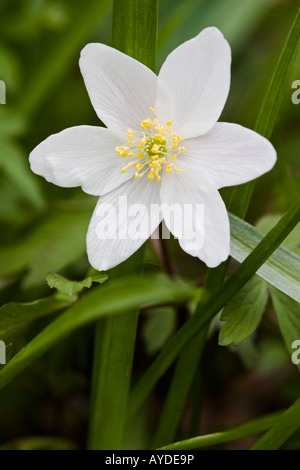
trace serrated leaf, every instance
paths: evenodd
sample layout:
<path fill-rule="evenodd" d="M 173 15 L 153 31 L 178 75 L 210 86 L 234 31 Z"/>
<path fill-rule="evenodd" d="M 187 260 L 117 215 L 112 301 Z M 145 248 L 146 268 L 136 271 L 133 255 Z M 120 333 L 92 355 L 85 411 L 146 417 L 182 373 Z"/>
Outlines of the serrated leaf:
<path fill-rule="evenodd" d="M 285 343 L 288 351 L 292 355 L 294 352 L 292 345 L 295 340 L 300 340 L 300 304 L 275 288 L 271 288 L 271 294 L 272 300 L 279 325 Z M 300 364 L 298 367 L 300 368 Z"/>
<path fill-rule="evenodd" d="M 267 302 L 268 294 L 265 285 L 258 276 L 254 276 L 232 299 L 223 310 L 221 320 L 227 322 L 220 331 L 219 340 L 219 345 L 226 346 L 232 344 L 236 345 L 250 336 L 255 331 L 259 324 Z"/>
<path fill-rule="evenodd" d="M 300 257 L 281 245 L 268 259 L 257 272 L 258 275 L 267 281 L 272 285 L 300 303 Z M 263 234 L 254 227 L 246 222 L 235 216 L 230 213 L 231 235 L 231 256 L 242 263 L 263 238 Z M 299 223 L 294 230 L 299 231 Z"/>
<path fill-rule="evenodd" d="M 91 276 L 92 282 L 97 282 L 95 283 L 103 284 L 108 278 L 108 274 L 99 272 L 98 274 Z"/>
<path fill-rule="evenodd" d="M 61 340 L 83 325 L 90 323 L 104 317 L 116 315 L 126 314 L 141 305 L 151 303 L 160 303 L 186 301 L 192 298 L 197 291 L 192 287 L 185 285 L 176 283 L 168 279 L 164 276 L 128 277 L 111 281 L 102 287 L 98 287 L 88 292 L 74 305 L 52 322 L 11 360 L 0 373 L 0 389 L 4 387 L 8 382 L 31 363 Z"/>
<path fill-rule="evenodd" d="M 100 273 L 93 277 L 89 277 L 81 281 L 72 281 L 68 279 L 63 276 L 56 273 L 49 273 L 46 278 L 48 285 L 52 288 L 56 288 L 58 291 L 71 297 L 82 291 L 85 288 L 90 288 L 93 282 L 96 282 L 101 284 L 107 280 L 108 275 L 104 273 Z"/>

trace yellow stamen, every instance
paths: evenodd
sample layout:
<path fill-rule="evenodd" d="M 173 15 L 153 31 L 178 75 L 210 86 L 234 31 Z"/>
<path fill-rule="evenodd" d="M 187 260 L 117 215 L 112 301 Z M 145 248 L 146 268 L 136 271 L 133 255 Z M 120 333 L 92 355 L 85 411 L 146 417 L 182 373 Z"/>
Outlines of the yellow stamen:
<path fill-rule="evenodd" d="M 122 173 L 126 173 L 127 169 L 131 167 L 136 169 L 135 178 L 140 178 L 146 174 L 149 180 L 154 180 L 161 181 L 161 173 L 163 169 L 167 172 L 175 171 L 180 173 L 180 168 L 175 167 L 172 161 L 185 152 L 185 148 L 180 146 L 178 150 L 179 143 L 183 138 L 171 130 L 172 120 L 167 120 L 165 125 L 162 125 L 154 115 L 153 118 L 148 117 L 140 122 L 140 130 L 136 131 L 130 128 L 127 129 L 128 140 L 127 144 L 115 147 L 116 153 L 122 157 L 129 157 L 130 159 L 128 164 L 122 168 Z M 155 109 L 151 107 L 150 109 L 151 113 L 156 114 Z"/>

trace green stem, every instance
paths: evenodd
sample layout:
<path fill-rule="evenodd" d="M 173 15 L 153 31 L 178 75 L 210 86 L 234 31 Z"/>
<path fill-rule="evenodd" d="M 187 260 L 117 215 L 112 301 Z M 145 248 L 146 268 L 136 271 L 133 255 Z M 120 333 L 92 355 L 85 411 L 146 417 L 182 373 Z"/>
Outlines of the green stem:
<path fill-rule="evenodd" d="M 125 421 L 127 401 L 130 384 L 138 317 L 138 311 L 134 310 L 126 315 L 100 321 L 96 327 L 90 421 L 88 448 L 96 450 L 115 450 L 121 448 Z M 118 49 L 143 63 L 155 71 L 156 65 L 157 43 L 157 22 L 158 0 L 114 0 L 112 45 Z M 142 273 L 143 264 L 143 250 L 140 250 L 129 260 L 114 270 L 110 277 L 119 277 L 123 275 Z"/>
<path fill-rule="evenodd" d="M 195 314 L 186 323 L 171 339 L 154 362 L 148 369 L 132 393 L 128 416 L 132 416 L 142 404 L 154 386 L 178 356 L 194 337 L 196 335 L 200 333 L 213 318 L 226 304 L 247 282 L 265 262 L 277 248 L 298 223 L 300 219 L 300 200 L 298 200 L 263 239 L 238 268 L 224 283 L 212 300 L 196 309 Z"/>
<path fill-rule="evenodd" d="M 207 435 L 200 436 L 174 443 L 161 448 L 160 450 L 188 450 L 199 449 L 205 447 L 218 445 L 227 443 L 259 434 L 269 429 L 277 423 L 278 423 L 282 414 L 274 413 L 241 425 L 240 425 L 228 430 Z"/>
<path fill-rule="evenodd" d="M 273 425 L 270 430 L 255 443 L 251 450 L 277 450 L 281 448 L 288 440 L 300 427 L 300 399 L 298 399 L 292 406 L 285 411 Z"/>
<path fill-rule="evenodd" d="M 295 62 L 300 46 L 300 9 L 299 9 L 281 53 L 280 57 L 270 83 L 255 124 L 254 130 L 268 139 L 271 138 L 287 88 L 290 84 Z M 235 187 L 232 192 L 229 210 L 241 218 L 245 218 L 250 202 L 256 182 L 252 181 L 251 182 Z"/>
<path fill-rule="evenodd" d="M 91 402 L 90 411 L 90 423 L 88 445 L 90 450 L 115 450 L 120 448 L 122 441 L 127 402 L 130 384 L 138 317 L 138 310 L 133 310 L 122 316 L 110 317 L 96 322 Z M 142 273 L 143 265 L 144 249 L 142 248 L 128 260 L 110 272 L 110 279 L 128 275 Z"/>
<path fill-rule="evenodd" d="M 155 446 L 170 442 L 174 438 L 184 407 L 197 365 L 203 350 L 206 338 L 205 332 L 201 332 L 182 353 L 177 364 L 153 443 Z M 255 131 L 267 138 L 271 137 L 280 109 L 284 96 L 285 89 L 289 85 L 300 42 L 300 10 L 299 10 L 287 38 L 260 110 L 255 126 Z M 229 209 L 241 218 L 245 218 L 254 189 L 255 183 L 250 183 L 234 188 L 231 194 Z M 205 285 L 205 290 L 211 299 L 224 282 L 229 264 L 229 260 L 216 268 L 209 270 Z M 203 306 L 202 301 L 197 308 L 199 315 Z M 187 373 L 186 364 L 190 364 Z M 186 380 L 181 381 L 184 375 Z"/>

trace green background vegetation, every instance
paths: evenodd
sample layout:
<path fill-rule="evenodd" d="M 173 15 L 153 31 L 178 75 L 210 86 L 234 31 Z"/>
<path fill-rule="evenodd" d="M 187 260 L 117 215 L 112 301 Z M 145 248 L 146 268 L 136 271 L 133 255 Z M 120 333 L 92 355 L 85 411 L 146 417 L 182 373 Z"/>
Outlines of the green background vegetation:
<path fill-rule="evenodd" d="M 108 0 L 71 1 L 47 0 L 2 0 L 0 4 L 0 77 L 7 85 L 6 105 L 0 105 L 0 306 L 0 339 L 6 340 L 8 358 L 14 355 L 57 317 L 61 311 L 73 305 L 75 316 L 77 299 L 93 284 L 105 283 L 106 276 L 93 271 L 88 264 L 85 249 L 85 237 L 89 221 L 97 199 L 85 194 L 79 189 L 63 189 L 50 184 L 30 172 L 28 158 L 30 151 L 45 138 L 68 127 L 84 124 L 100 125 L 90 102 L 78 67 L 79 52 L 87 42 L 111 43 L 112 2 Z M 255 276 L 232 306 L 228 304 L 221 319 L 229 321 L 218 336 L 223 324 L 219 317 L 212 323 L 201 361 L 197 361 L 192 385 L 179 427 L 169 442 L 154 436 L 173 370 L 169 370 L 160 381 L 145 405 L 127 426 L 123 448 L 147 448 L 151 441 L 160 446 L 182 438 L 213 432 L 287 408 L 300 396 L 300 373 L 291 362 L 290 340 L 300 338 L 300 306 Z M 169 52 L 207 26 L 217 26 L 229 41 L 233 55 L 231 92 L 221 119 L 253 128 L 284 44 L 299 7 L 297 0 L 159 0 L 158 70 Z M 0 444 L 3 448 L 28 449 L 82 449 L 86 444 L 93 350 L 94 324 L 72 331 L 0 392 Z M 265 234 L 300 196 L 300 107 L 291 103 L 292 81 L 300 78 L 300 57 L 298 53 L 290 84 L 285 90 L 282 105 L 272 141 L 278 153 L 278 162 L 274 170 L 257 181 L 247 218 Z M 196 301 L 186 284 L 202 286 L 206 270 L 205 266 L 182 251 L 175 240 L 169 240 L 167 247 L 173 268 L 185 283 L 177 299 L 188 301 L 181 305 L 142 309 L 138 330 L 133 379 L 136 383 L 166 342 L 183 323 Z M 145 258 L 145 273 L 163 273 L 168 267 L 148 241 Z M 152 300 L 161 303 L 176 294 L 154 281 L 148 286 L 159 293 Z M 300 255 L 299 225 L 284 243 L 289 249 Z M 232 449 L 250 447 L 254 439 L 249 438 L 226 445 Z M 295 433 L 285 444 L 286 448 L 300 448 L 300 434 Z M 244 310 L 244 331 L 233 312 L 248 303 L 249 308 Z M 55 273 L 75 281 L 86 280 L 81 285 L 63 282 Z M 114 295 L 121 298 L 127 284 L 125 278 Z M 225 189 L 222 194 L 227 204 L 231 193 Z M 234 270 L 238 264 L 233 260 L 230 270 Z M 101 303 L 101 290 L 95 300 Z"/>

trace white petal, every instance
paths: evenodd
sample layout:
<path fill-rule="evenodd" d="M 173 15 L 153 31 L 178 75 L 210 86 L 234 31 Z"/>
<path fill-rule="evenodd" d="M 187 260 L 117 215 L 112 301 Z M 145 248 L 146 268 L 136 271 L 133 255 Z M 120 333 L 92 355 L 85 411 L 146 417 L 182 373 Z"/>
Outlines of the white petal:
<path fill-rule="evenodd" d="M 150 69 L 132 58 L 112 48 L 102 44 L 90 43 L 82 50 L 79 65 L 93 106 L 99 118 L 110 128 L 124 131 L 128 128 L 139 128 L 141 121 L 149 117 L 150 113 L 149 108 L 154 106 L 156 93 L 156 87 L 157 77 Z"/>
<path fill-rule="evenodd" d="M 179 241 L 181 248 L 192 256 L 200 258 L 209 267 L 215 267 L 228 258 L 230 250 L 230 230 L 229 221 L 225 205 L 218 191 L 201 183 L 193 173 L 189 176 L 188 168 L 183 164 L 179 165 L 179 161 L 177 166 L 181 166 L 181 173 L 171 173 L 163 177 L 161 196 L 163 217 L 168 228 Z M 173 206 L 175 210 L 174 214 L 170 210 Z"/>
<path fill-rule="evenodd" d="M 199 177 L 206 180 L 216 188 L 241 184 L 256 178 L 269 171 L 274 165 L 276 161 L 276 151 L 269 141 L 252 130 L 243 127 L 236 124 L 222 123 L 216 123 L 214 127 L 206 134 L 193 139 L 187 140 L 183 144 L 186 150 L 183 157 L 186 162 Z"/>
<path fill-rule="evenodd" d="M 196 37 L 184 43 L 172 52 L 167 58 L 160 71 L 158 81 L 158 93 L 155 108 L 160 121 L 172 120 L 174 130 L 185 138 L 194 137 L 203 134 L 213 127 L 219 118 L 228 96 L 230 85 L 230 75 L 231 53 L 230 46 L 217 28 L 211 27 L 205 29 Z"/>
<path fill-rule="evenodd" d="M 39 175 L 43 176 L 47 181 L 63 187 L 72 187 L 81 186 L 84 191 L 89 194 L 98 195 L 104 194 L 119 186 L 133 176 L 133 169 L 129 169 L 124 175 L 121 168 L 124 166 L 124 159 L 116 154 L 115 147 L 126 142 L 126 134 L 118 132 L 114 132 L 104 128 L 88 126 L 80 126 L 67 129 L 57 134 L 52 135 L 36 147 L 31 153 L 29 158 L 32 171 Z"/>
<path fill-rule="evenodd" d="M 97 270 L 107 270 L 119 264 L 124 261 L 140 248 L 158 226 L 161 221 L 161 216 L 157 219 L 151 217 L 151 205 L 159 205 L 160 197 L 160 184 L 155 181 L 149 181 L 145 175 L 139 179 L 130 180 L 115 190 L 101 197 L 96 207 L 89 226 L 87 238 L 87 251 L 90 264 Z"/>

